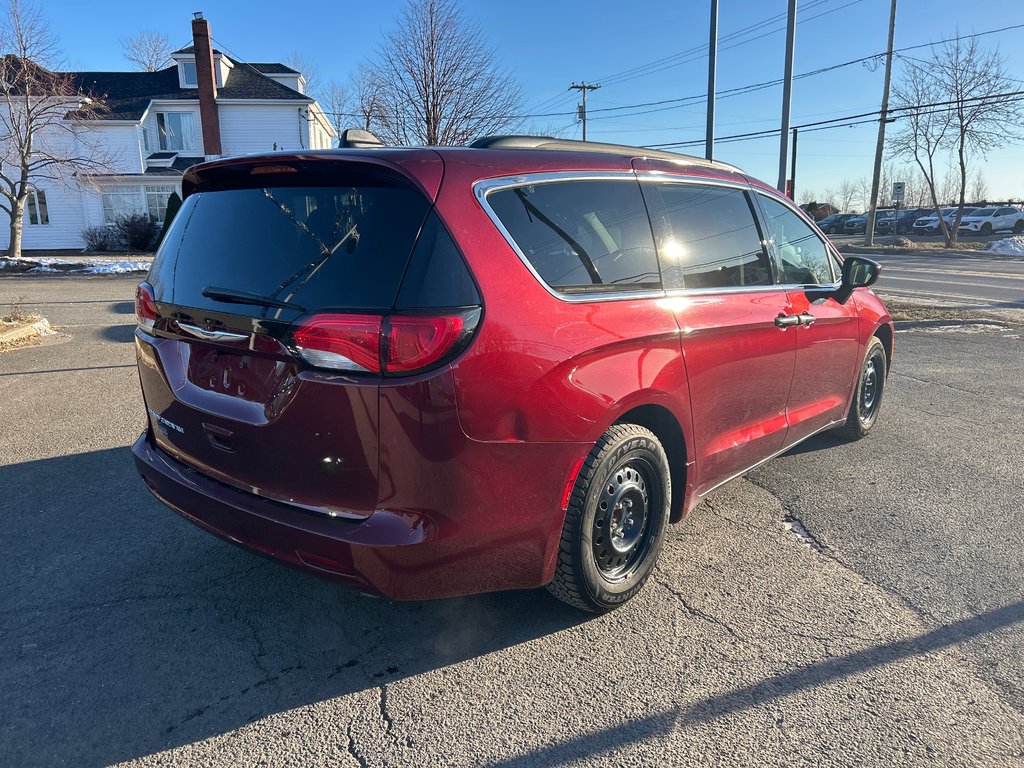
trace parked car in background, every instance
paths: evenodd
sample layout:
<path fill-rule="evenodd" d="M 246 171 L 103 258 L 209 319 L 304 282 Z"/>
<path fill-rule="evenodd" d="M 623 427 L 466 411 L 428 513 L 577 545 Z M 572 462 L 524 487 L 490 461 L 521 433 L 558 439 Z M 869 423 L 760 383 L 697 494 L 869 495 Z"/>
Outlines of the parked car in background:
<path fill-rule="evenodd" d="M 827 234 L 840 234 L 844 232 L 844 225 L 847 220 L 856 216 L 858 214 L 846 213 L 837 213 L 825 217 L 817 222 L 818 227 Z"/>
<path fill-rule="evenodd" d="M 896 211 L 891 209 L 881 210 L 876 211 L 875 223 L 874 230 L 876 234 L 885 234 L 891 231 L 894 222 L 896 217 Z"/>
<path fill-rule="evenodd" d="M 912 232 L 914 222 L 923 215 L 927 213 L 927 209 L 915 209 L 905 209 L 897 211 L 893 216 L 888 217 L 879 223 L 877 230 L 880 234 L 896 235 L 901 234 L 908 234 Z"/>
<path fill-rule="evenodd" d="M 860 214 L 847 219 L 844 223 L 844 233 L 849 235 L 852 234 L 865 234 L 866 228 L 867 214 Z"/>
<path fill-rule="evenodd" d="M 525 136 L 479 139 L 471 148 L 364 148 L 250 155 L 194 165 L 183 177 L 184 202 L 137 293 L 135 345 L 148 425 L 133 447 L 137 468 L 154 495 L 192 522 L 237 544 L 368 592 L 412 600 L 545 586 L 558 598 L 585 611 L 608 611 L 635 596 L 653 571 L 670 523 L 679 521 L 715 489 L 817 433 L 832 429 L 858 440 L 876 424 L 892 356 L 894 328 L 887 310 L 871 289 L 881 267 L 859 256 L 842 257 L 802 211 L 772 188 L 723 163 L 644 149 Z"/>
<path fill-rule="evenodd" d="M 938 222 L 938 218 L 933 211 L 930 215 L 923 216 L 916 219 L 913 225 L 913 233 L 918 234 L 933 234 L 940 230 Z M 941 209 L 942 216 L 948 227 L 952 227 L 957 211 L 957 207 L 950 207 Z M 972 208 L 965 208 L 963 214 L 966 217 L 973 213 L 976 209 Z"/>
<path fill-rule="evenodd" d="M 983 235 L 988 235 L 998 231 L 1012 231 L 1015 235 L 1024 232 L 1024 212 L 1011 206 L 1003 207 L 989 207 L 976 209 L 969 215 L 964 215 L 961 221 L 960 230 Z"/>

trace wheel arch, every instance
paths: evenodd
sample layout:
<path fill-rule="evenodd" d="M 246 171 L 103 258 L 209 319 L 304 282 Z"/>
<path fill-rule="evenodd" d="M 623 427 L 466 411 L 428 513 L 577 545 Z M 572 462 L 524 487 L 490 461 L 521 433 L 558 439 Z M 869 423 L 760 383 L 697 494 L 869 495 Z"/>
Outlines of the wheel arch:
<path fill-rule="evenodd" d="M 886 358 L 886 373 L 891 369 L 894 347 L 894 337 L 892 325 L 884 323 L 877 327 L 872 336 L 879 338 L 885 348 Z"/>
<path fill-rule="evenodd" d="M 670 477 L 672 487 L 669 522 L 674 523 L 682 519 L 686 493 L 687 467 L 686 441 L 683 429 L 675 415 L 666 407 L 656 404 L 643 404 L 631 408 L 618 416 L 613 424 L 635 424 L 645 427 L 655 434 L 664 448 L 669 461 Z"/>

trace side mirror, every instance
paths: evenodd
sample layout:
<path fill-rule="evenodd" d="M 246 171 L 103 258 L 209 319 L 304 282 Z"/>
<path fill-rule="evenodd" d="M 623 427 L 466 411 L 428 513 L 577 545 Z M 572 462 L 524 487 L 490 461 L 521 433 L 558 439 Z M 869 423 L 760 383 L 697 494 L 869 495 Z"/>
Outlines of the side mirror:
<path fill-rule="evenodd" d="M 842 265 L 841 280 L 840 287 L 831 295 L 838 303 L 845 304 L 851 296 L 854 289 L 873 285 L 877 280 L 880 274 L 881 266 L 878 262 L 859 256 L 850 255 L 845 258 Z"/>

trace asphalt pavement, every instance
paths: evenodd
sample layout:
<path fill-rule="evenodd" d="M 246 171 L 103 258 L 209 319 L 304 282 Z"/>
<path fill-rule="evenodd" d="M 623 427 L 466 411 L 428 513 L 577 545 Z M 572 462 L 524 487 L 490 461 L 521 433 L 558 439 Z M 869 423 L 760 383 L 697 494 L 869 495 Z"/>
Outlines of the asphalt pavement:
<path fill-rule="evenodd" d="M 1024 328 L 1006 323 L 926 323 L 902 327 L 879 424 L 869 438 L 852 444 L 820 436 L 718 491 L 670 534 L 654 578 L 637 599 L 605 617 L 582 616 L 537 590 L 415 604 L 367 598 L 233 547 L 190 525 L 151 497 L 134 473 L 128 446 L 145 424 L 132 353 L 134 278 L 0 278 L 0 309 L 21 296 L 63 331 L 40 346 L 0 353 L 0 659 L 0 765 L 496 766 L 1019 766 L 1024 765 L 1024 512 L 1019 496 L 1024 485 L 1024 383 L 1019 374 Z"/>

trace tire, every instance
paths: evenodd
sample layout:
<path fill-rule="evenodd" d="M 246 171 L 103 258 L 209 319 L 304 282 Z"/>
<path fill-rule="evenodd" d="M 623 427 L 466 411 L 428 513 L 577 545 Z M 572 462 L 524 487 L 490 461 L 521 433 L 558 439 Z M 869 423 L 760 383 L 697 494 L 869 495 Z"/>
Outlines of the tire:
<path fill-rule="evenodd" d="M 1024 233 L 1024 220 L 1018 220 L 1014 225 L 1012 229 L 1013 234 L 1017 235 Z"/>
<path fill-rule="evenodd" d="M 850 408 L 845 425 L 835 431 L 850 440 L 858 440 L 866 436 L 877 421 L 887 377 L 887 358 L 884 346 L 878 338 L 873 336 L 868 345 L 858 378 Z"/>
<path fill-rule="evenodd" d="M 993 226 L 987 222 L 981 225 L 980 231 L 981 235 L 986 236 L 991 235 L 993 231 Z"/>
<path fill-rule="evenodd" d="M 571 495 L 562 532 L 554 579 L 546 588 L 556 598 L 578 609 L 598 613 L 609 611 L 623 604 L 639 592 L 652 572 L 663 545 L 670 510 L 671 486 L 668 458 L 660 442 L 650 430 L 635 424 L 618 424 L 610 427 L 597 442 L 582 465 Z"/>
<path fill-rule="evenodd" d="M 837 230 L 835 226 L 830 226 L 827 230 L 827 234 L 833 235 L 837 233 Z"/>

